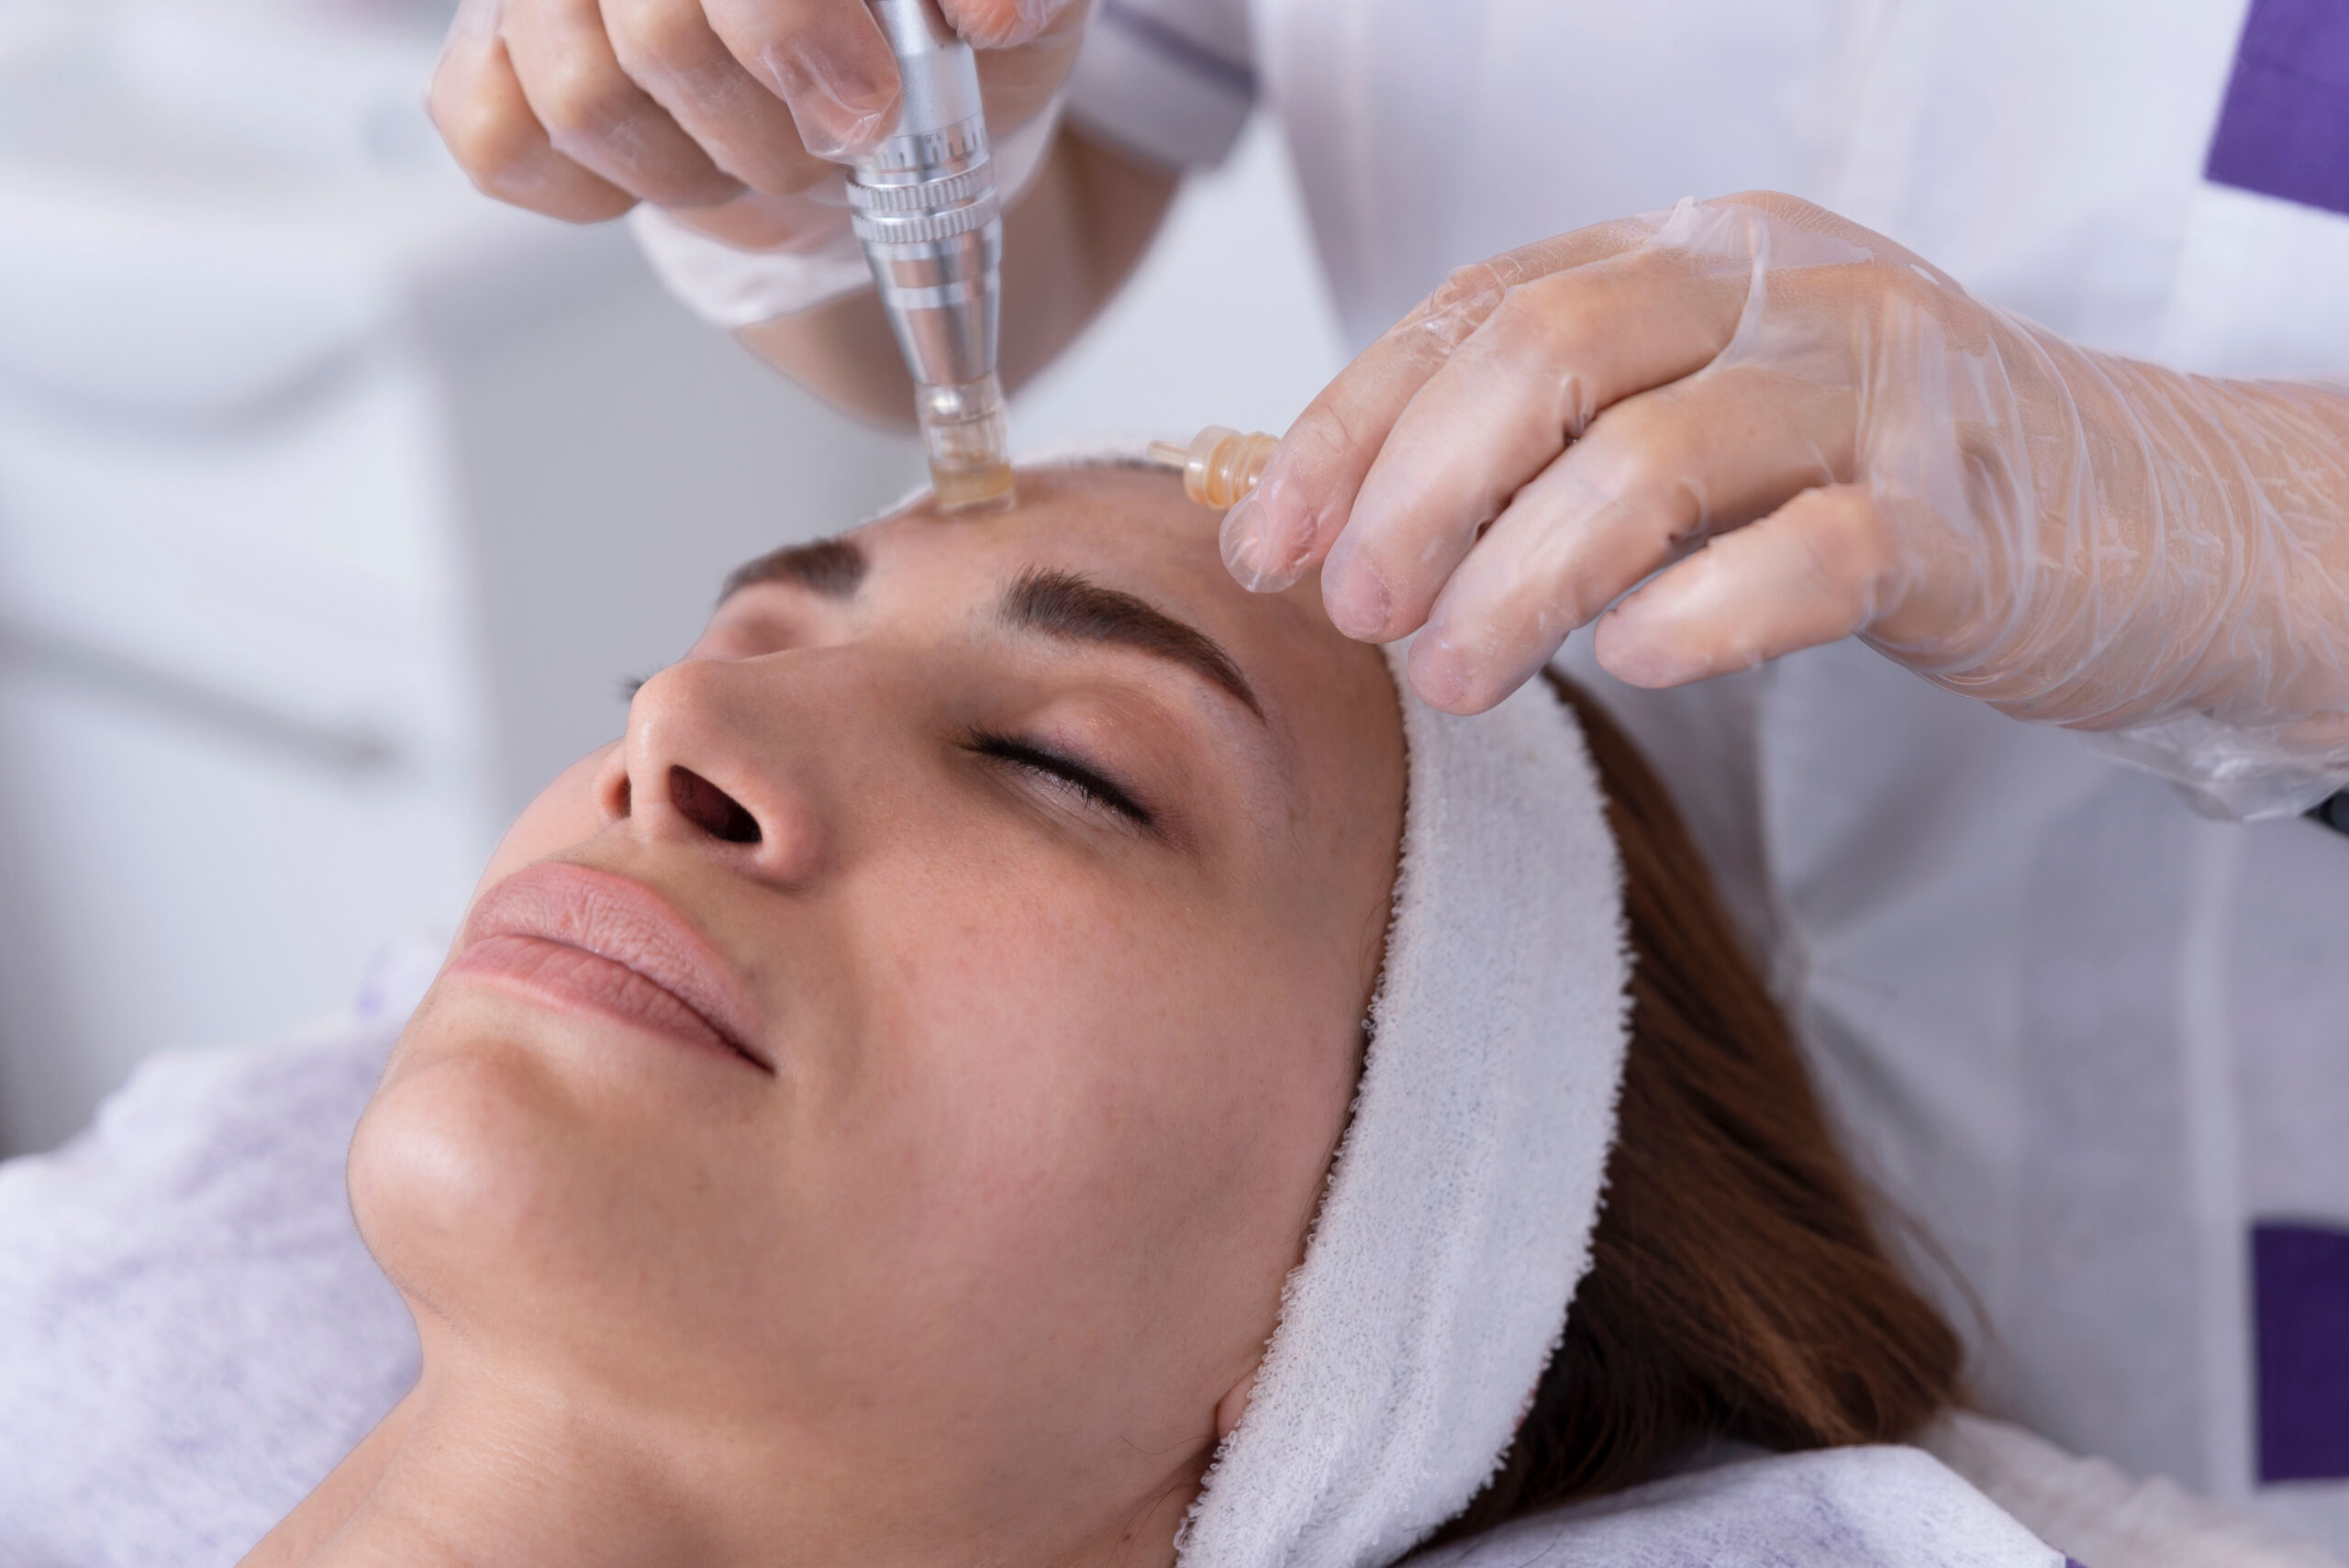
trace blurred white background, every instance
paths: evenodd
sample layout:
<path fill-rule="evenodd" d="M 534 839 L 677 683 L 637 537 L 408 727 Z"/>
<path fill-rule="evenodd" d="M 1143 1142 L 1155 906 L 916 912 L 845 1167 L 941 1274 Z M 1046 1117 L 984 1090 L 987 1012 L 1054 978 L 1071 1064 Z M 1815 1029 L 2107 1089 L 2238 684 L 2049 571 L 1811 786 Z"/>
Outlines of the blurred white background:
<path fill-rule="evenodd" d="M 449 929 L 503 823 L 557 768 L 618 730 L 624 678 L 656 668 L 687 645 L 724 571 L 750 554 L 852 522 L 903 490 L 919 470 L 907 443 L 848 424 L 790 387 L 661 295 L 619 228 L 573 229 L 478 197 L 447 161 L 420 108 L 445 0 L 0 0 L 0 1154 L 48 1147 L 70 1135 L 146 1053 L 265 1040 L 346 1006 L 388 943 Z M 1222 172 L 1194 182 L 1137 279 L 1074 355 L 1015 400 L 1015 439 L 1030 448 L 1116 430 L 1185 436 L 1208 421 L 1278 431 L 1339 365 L 1339 342 L 1277 140 L 1259 126 Z"/>

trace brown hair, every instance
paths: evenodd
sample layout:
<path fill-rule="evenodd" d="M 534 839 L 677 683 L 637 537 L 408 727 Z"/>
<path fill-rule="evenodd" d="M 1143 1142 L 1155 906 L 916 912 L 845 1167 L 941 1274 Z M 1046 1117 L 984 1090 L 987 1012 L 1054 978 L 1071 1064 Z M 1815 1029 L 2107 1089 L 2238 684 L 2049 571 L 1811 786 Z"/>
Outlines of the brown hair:
<path fill-rule="evenodd" d="M 1551 677 L 1583 725 L 1623 858 L 1632 964 L 1631 1032 L 1605 1201 L 1593 1238 L 1593 1264 L 1573 1300 L 1563 1340 L 1497 1475 L 1441 1537 L 1453 1540 L 1541 1509 L 1641 1481 L 1706 1438 L 1727 1437 L 1781 1451 L 1902 1439 L 1955 1399 L 1961 1354 L 1957 1336 L 1877 1244 L 1863 1185 L 1834 1143 L 1785 1018 L 1754 970 L 1667 795 L 1637 750 L 1586 693 Z"/>

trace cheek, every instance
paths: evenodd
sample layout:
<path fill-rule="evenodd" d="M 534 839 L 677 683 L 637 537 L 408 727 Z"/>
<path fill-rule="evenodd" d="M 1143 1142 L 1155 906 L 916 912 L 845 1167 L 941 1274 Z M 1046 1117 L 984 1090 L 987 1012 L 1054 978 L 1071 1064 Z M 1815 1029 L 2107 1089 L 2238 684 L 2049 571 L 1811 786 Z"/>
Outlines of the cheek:
<path fill-rule="evenodd" d="M 1269 1331 L 1282 1278 L 1294 1262 L 1352 1092 L 1355 1029 L 1350 1003 L 1304 985 L 1277 930 L 1196 902 L 1135 896 L 1135 888 L 1044 866 L 1024 875 L 997 876 L 911 907 L 952 908 L 952 919 L 900 920 L 871 1039 L 894 1061 L 886 1098 L 868 1109 L 897 1124 L 885 1143 L 916 1178 L 901 1190 L 911 1203 L 893 1222 L 933 1276 L 964 1281 L 963 1324 L 992 1340 L 996 1358 L 1033 1349 L 1041 1376 L 1089 1361 L 1101 1386 L 1128 1389 L 1169 1380 L 1212 1401 Z"/>

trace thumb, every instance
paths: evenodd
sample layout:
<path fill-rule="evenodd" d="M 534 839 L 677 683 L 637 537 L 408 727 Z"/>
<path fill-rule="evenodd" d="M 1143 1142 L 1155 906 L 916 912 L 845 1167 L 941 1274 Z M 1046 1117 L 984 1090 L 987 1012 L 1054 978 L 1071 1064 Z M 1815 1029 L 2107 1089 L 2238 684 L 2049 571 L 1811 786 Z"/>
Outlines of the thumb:
<path fill-rule="evenodd" d="M 941 10 L 947 20 L 967 42 L 980 49 L 1008 49 L 1033 41 L 1059 25 L 1082 25 L 1089 0 L 941 0 Z"/>

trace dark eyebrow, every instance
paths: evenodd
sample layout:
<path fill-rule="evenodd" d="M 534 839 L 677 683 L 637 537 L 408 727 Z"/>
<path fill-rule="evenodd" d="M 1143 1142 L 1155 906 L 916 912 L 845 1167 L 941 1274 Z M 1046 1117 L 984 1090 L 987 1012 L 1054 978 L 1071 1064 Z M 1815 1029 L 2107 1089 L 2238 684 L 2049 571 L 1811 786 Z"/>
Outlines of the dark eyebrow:
<path fill-rule="evenodd" d="M 854 596 L 868 571 L 869 561 L 862 547 L 851 539 L 835 538 L 783 547 L 738 567 L 725 579 L 719 596 L 720 604 L 746 586 L 771 582 L 788 582 L 828 599 L 845 600 Z"/>
<path fill-rule="evenodd" d="M 1019 577 L 1005 594 L 999 613 L 1008 626 L 1069 640 L 1131 649 L 1188 668 L 1236 697 L 1261 720 L 1265 717 L 1261 704 L 1234 661 L 1219 644 L 1197 628 L 1161 611 L 1133 595 L 1097 584 L 1074 573 L 1033 568 Z"/>

